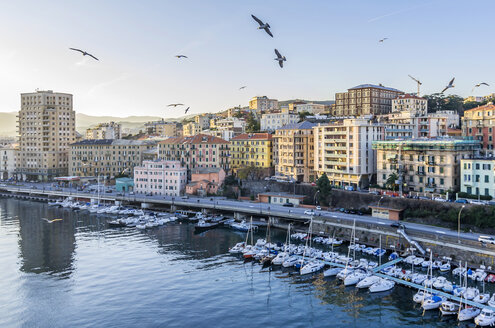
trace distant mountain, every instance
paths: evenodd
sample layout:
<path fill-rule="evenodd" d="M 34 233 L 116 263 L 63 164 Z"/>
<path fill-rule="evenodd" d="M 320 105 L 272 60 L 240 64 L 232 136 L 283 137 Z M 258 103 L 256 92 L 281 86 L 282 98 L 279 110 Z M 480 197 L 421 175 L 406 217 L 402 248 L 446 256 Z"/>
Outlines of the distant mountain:
<path fill-rule="evenodd" d="M 279 106 L 288 106 L 290 103 L 297 102 L 313 103 L 318 104 L 331 105 L 335 103 L 335 101 L 331 100 L 315 101 L 311 100 L 297 99 L 294 99 L 290 100 L 285 100 L 279 101 Z"/>

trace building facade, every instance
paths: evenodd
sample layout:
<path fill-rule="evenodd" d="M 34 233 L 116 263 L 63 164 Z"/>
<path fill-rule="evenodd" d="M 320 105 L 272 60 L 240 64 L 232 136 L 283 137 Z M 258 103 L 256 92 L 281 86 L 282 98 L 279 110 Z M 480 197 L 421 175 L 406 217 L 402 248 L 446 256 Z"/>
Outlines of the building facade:
<path fill-rule="evenodd" d="M 274 110 L 278 108 L 278 100 L 274 99 L 270 99 L 266 96 L 263 96 L 259 97 L 253 97 L 249 102 L 249 109 L 253 110 L 257 112 Z"/>
<path fill-rule="evenodd" d="M 402 91 L 380 85 L 364 84 L 348 89 L 348 92 L 340 93 L 336 93 L 335 97 L 336 102 L 331 111 L 332 116 L 340 117 L 359 116 L 372 114 L 373 115 L 386 114 L 392 112 L 392 100 L 395 99 L 404 93 Z"/>
<path fill-rule="evenodd" d="M 185 137 L 194 136 L 199 134 L 202 130 L 199 124 L 195 122 L 190 122 L 183 125 L 183 131 L 182 135 Z"/>
<path fill-rule="evenodd" d="M 478 196 L 479 195 L 495 197 L 495 158 L 472 158 L 468 159 L 461 159 L 461 191 L 469 194 Z"/>
<path fill-rule="evenodd" d="M 433 139 L 399 140 L 389 141 L 375 141 L 373 147 L 377 152 L 377 184 L 383 186 L 387 183 L 387 179 L 393 174 L 397 175 L 398 190 L 409 191 L 439 193 L 450 191 L 454 192 L 460 190 L 460 163 L 463 158 L 469 158 L 478 154 L 480 147 L 479 141 L 473 140 L 462 140 L 446 138 Z"/>
<path fill-rule="evenodd" d="M 16 177 L 16 159 L 18 155 L 19 150 L 17 146 L 13 145 L 8 145 L 0 148 L 0 179 L 5 180 L 10 179 Z"/>
<path fill-rule="evenodd" d="M 198 168 L 205 168 L 218 167 L 222 168 L 228 173 L 230 169 L 229 158 L 229 142 L 225 140 L 211 136 L 202 134 L 193 136 L 174 138 L 170 138 L 159 143 L 159 158 L 166 160 L 180 161 L 182 167 L 187 167 L 189 177 L 192 170 Z"/>
<path fill-rule="evenodd" d="M 489 102 L 489 104 L 464 111 L 464 115 L 462 118 L 462 130 L 463 136 L 480 141 L 482 145 L 482 151 L 486 154 L 494 155 L 495 153 L 494 149 L 495 129 L 495 105 Z"/>
<path fill-rule="evenodd" d="M 293 124 L 299 122 L 299 115 L 290 113 L 289 110 L 286 109 L 276 113 L 271 113 L 263 114 L 260 120 L 260 131 L 266 131 L 271 132 L 284 126 L 288 124 Z"/>
<path fill-rule="evenodd" d="M 157 121 L 153 121 L 145 123 L 145 126 L 147 134 L 156 135 L 167 137 L 175 137 L 182 136 L 182 128 L 181 124 L 174 122 L 168 122 L 163 120 Z"/>
<path fill-rule="evenodd" d="M 73 98 L 71 94 L 57 93 L 49 90 L 21 94 L 21 109 L 18 115 L 19 155 L 17 159 L 16 168 L 19 178 L 28 179 L 48 180 L 58 176 L 67 175 L 69 163 L 69 145 L 75 141 L 75 113 L 73 109 Z"/>
<path fill-rule="evenodd" d="M 239 169 L 249 167 L 251 166 L 259 168 L 270 168 L 273 166 L 272 141 L 272 135 L 268 133 L 245 133 L 231 139 L 230 153 L 231 163 L 231 168 L 235 173 Z"/>
<path fill-rule="evenodd" d="M 314 127 L 314 169 L 319 177 L 324 173 L 327 175 L 332 185 L 339 187 L 351 187 L 355 189 L 366 188 L 373 181 L 376 174 L 376 152 L 372 147 L 372 143 L 378 140 L 382 140 L 384 136 L 384 127 L 380 124 L 373 123 L 369 120 L 364 118 L 358 119 L 347 119 L 326 124 L 319 124 Z"/>
<path fill-rule="evenodd" d="M 113 122 L 107 123 L 99 123 L 96 127 L 92 128 L 88 128 L 86 131 L 86 139 L 92 140 L 99 139 L 121 139 L 121 124 Z"/>
<path fill-rule="evenodd" d="M 281 128 L 276 130 L 273 136 L 273 149 L 274 157 L 275 175 L 289 177 L 295 181 L 306 182 L 311 182 L 315 181 L 314 161 L 314 140 L 313 127 L 317 125 L 306 121 L 299 123 L 289 124 Z"/>
<path fill-rule="evenodd" d="M 428 101 L 424 98 L 409 94 L 403 94 L 392 100 L 392 112 L 409 112 L 413 116 L 427 116 L 427 105 Z"/>
<path fill-rule="evenodd" d="M 144 154 L 149 150 L 155 147 L 156 143 L 152 141 L 128 140 L 118 139 L 114 140 L 106 139 L 100 139 L 98 140 L 84 140 L 70 145 L 70 156 L 69 174 L 72 176 L 78 176 L 85 177 L 90 176 L 94 177 L 100 175 L 106 178 L 112 178 L 123 173 L 132 173 L 135 166 L 140 166 L 144 158 Z"/>
<path fill-rule="evenodd" d="M 194 122 L 198 124 L 201 130 L 208 129 L 210 128 L 210 120 L 212 117 L 212 115 L 208 113 L 205 113 L 197 115 L 194 118 Z"/>
<path fill-rule="evenodd" d="M 197 168 L 191 171 L 191 181 L 186 186 L 186 193 L 192 195 L 205 196 L 209 194 L 216 194 L 222 185 L 225 179 L 226 175 L 225 171 L 221 168 Z"/>
<path fill-rule="evenodd" d="M 171 161 L 160 160 L 156 161 L 143 161 L 141 166 L 134 167 L 134 191 L 140 194 L 144 194 L 170 196 L 178 196 L 184 193 L 184 191 L 187 181 L 187 169 L 181 166 L 179 161 Z"/>

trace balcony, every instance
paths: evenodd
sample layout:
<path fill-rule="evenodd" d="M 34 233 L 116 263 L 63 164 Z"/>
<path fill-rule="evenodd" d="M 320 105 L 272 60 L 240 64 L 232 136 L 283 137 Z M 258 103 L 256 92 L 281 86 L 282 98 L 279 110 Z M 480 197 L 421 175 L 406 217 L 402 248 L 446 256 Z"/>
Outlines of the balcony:
<path fill-rule="evenodd" d="M 424 176 L 427 174 L 423 171 L 417 171 L 417 175 L 420 176 Z"/>
<path fill-rule="evenodd" d="M 394 164 L 398 163 L 398 159 L 396 158 L 389 158 L 388 161 L 390 163 L 396 163 Z"/>

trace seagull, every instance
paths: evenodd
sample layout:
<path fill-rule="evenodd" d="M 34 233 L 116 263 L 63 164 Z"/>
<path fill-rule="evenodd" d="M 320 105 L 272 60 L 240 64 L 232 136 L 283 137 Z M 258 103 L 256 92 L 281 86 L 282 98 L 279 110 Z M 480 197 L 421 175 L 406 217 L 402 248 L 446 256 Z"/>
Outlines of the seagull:
<path fill-rule="evenodd" d="M 240 90 L 245 89 L 247 86 L 243 86 L 238 89 Z"/>
<path fill-rule="evenodd" d="M 449 83 L 441 92 L 442 94 L 447 90 L 450 88 L 452 88 L 456 86 L 453 84 L 455 79 L 455 76 Z"/>
<path fill-rule="evenodd" d="M 281 68 L 283 68 L 283 62 L 286 61 L 286 57 L 281 55 L 279 51 L 276 49 L 274 49 L 275 53 L 277 56 L 278 57 L 273 60 L 277 60 Z"/>
<path fill-rule="evenodd" d="M 489 84 L 484 82 L 482 82 L 477 84 L 473 87 L 472 91 L 474 91 L 474 89 L 481 86 L 482 85 L 489 86 Z"/>
<path fill-rule="evenodd" d="M 180 59 L 181 58 L 189 58 L 187 56 L 183 55 L 176 55 L 175 57 Z"/>
<path fill-rule="evenodd" d="M 87 56 L 86 55 L 91 57 L 98 61 L 100 60 L 91 54 L 85 51 L 75 48 L 70 48 L 68 49 L 72 50 L 82 53 L 83 56 Z"/>
<path fill-rule="evenodd" d="M 264 23 L 259 19 L 256 16 L 252 15 L 251 15 L 254 20 L 260 25 L 258 28 L 259 29 L 264 29 L 269 36 L 273 37 L 273 35 L 270 30 L 270 25 L 268 23 Z"/>
<path fill-rule="evenodd" d="M 56 221 L 61 221 L 64 219 L 56 219 L 50 220 L 46 218 L 41 218 L 44 220 L 48 222 L 49 223 L 58 222 Z"/>
<path fill-rule="evenodd" d="M 383 43 L 384 41 L 388 39 L 389 38 L 382 38 L 384 39 L 380 39 L 379 42 L 379 43 Z"/>
<path fill-rule="evenodd" d="M 190 108 L 191 107 L 187 107 L 185 110 L 185 114 L 187 114 L 187 113 Z"/>
<path fill-rule="evenodd" d="M 183 106 L 185 104 L 179 103 L 172 103 L 174 104 L 170 104 L 166 107 L 173 107 L 171 106 L 175 107 L 179 106 Z"/>

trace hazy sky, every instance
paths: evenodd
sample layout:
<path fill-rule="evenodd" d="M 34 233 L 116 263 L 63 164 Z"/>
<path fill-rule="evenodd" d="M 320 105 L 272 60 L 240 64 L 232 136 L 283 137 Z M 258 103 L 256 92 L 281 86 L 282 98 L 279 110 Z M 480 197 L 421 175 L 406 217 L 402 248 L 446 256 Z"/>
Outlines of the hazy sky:
<path fill-rule="evenodd" d="M 313 0 L 248 0 L 104 1 L 44 1 L 0 0 L 0 111 L 14 111 L 19 109 L 19 93 L 33 91 L 37 88 L 73 93 L 75 111 L 95 115 L 155 115 L 165 117 L 181 116 L 184 112 L 165 107 L 168 103 L 181 102 L 191 106 L 190 113 L 223 110 L 236 105 L 246 105 L 252 96 L 263 95 L 279 99 L 301 98 L 319 100 L 335 99 L 333 94 L 362 83 L 380 83 L 409 92 L 416 92 L 416 84 L 408 78 L 408 73 L 423 81 L 422 93 L 439 92 L 454 75 L 457 87 L 448 91 L 464 96 L 470 95 L 473 85 L 483 80 L 495 86 L 493 16 L 495 0 L 419 0 L 415 1 L 395 0 Z M 271 25 L 274 38 L 259 30 L 249 14 L 254 14 Z M 70 51 L 69 47 L 83 48 L 101 59 L 97 62 Z M 288 61 L 282 70 L 274 60 L 274 48 L 278 48 Z M 495 91 L 493 86 L 479 88 L 474 94 L 487 94 Z M 173 57 L 177 54 L 186 54 L 190 59 L 180 60 Z M 390 38 L 383 43 L 377 43 L 383 37 Z M 247 84 L 246 90 L 237 90 Z"/>

